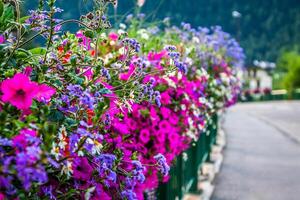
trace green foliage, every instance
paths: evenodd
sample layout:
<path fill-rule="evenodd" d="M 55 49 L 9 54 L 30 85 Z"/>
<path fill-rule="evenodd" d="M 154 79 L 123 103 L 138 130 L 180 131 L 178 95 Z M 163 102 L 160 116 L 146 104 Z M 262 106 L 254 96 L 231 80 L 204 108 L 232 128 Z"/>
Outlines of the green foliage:
<path fill-rule="evenodd" d="M 0 0 L 0 16 L 2 16 L 4 9 L 4 4 L 2 0 Z"/>
<path fill-rule="evenodd" d="M 3 3 L 1 0 L 0 5 L 0 31 L 3 31 L 7 29 L 11 21 L 12 22 L 14 19 L 14 10 L 12 6 L 7 4 L 3 5 Z"/>
<path fill-rule="evenodd" d="M 40 47 L 36 47 L 38 48 L 34 48 L 30 50 L 29 49 L 30 53 L 31 53 L 35 55 L 44 55 L 46 52 L 46 48 Z"/>
<path fill-rule="evenodd" d="M 169 1 L 163 0 L 147 0 L 141 11 L 147 15 L 146 21 L 154 21 L 167 17 L 171 17 L 172 22 L 178 25 L 183 21 L 192 23 L 194 27 L 199 26 L 204 26 L 221 25 L 225 31 L 235 35 L 239 35 L 241 45 L 245 50 L 249 64 L 254 60 L 264 60 L 275 61 L 282 51 L 293 48 L 294 44 L 300 43 L 300 34 L 298 34 L 300 27 L 300 7 L 299 0 L 267 0 L 269 1 L 253 0 L 249 1 L 243 0 L 213 0 L 209 1 L 203 0 L 192 0 L 188 1 L 176 0 Z M 89 1 L 85 2 L 82 0 L 63 0 L 56 3 L 65 10 L 63 16 L 77 18 L 76 14 L 80 11 L 85 14 L 89 7 Z M 124 21 L 125 16 L 130 13 L 133 13 L 136 0 L 125 0 L 120 2 L 117 11 L 117 22 Z M 235 9 L 243 15 L 239 20 L 233 18 L 231 14 Z M 25 2 L 29 8 L 32 4 L 32 1 Z M 71 7 L 68 5 L 75 5 Z"/>
<path fill-rule="evenodd" d="M 283 79 L 283 84 L 284 86 L 288 91 L 291 94 L 295 89 L 300 88 L 300 54 L 297 52 L 293 51 L 291 52 L 287 52 L 282 54 L 282 55 L 278 61 L 278 66 L 279 70 L 286 71 L 286 74 Z"/>

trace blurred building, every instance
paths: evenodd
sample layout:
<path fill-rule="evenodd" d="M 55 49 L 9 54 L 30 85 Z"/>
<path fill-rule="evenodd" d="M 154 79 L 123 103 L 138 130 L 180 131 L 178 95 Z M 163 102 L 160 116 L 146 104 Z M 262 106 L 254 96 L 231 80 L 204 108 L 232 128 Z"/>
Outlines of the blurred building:
<path fill-rule="evenodd" d="M 247 72 L 245 74 L 245 80 L 247 80 L 248 84 L 250 90 L 259 90 L 261 91 L 266 88 L 272 89 L 272 77 L 271 73 L 274 68 L 275 70 L 276 64 L 274 63 L 265 61 L 261 61 L 255 60 L 253 63 L 253 65 L 247 68 Z"/>

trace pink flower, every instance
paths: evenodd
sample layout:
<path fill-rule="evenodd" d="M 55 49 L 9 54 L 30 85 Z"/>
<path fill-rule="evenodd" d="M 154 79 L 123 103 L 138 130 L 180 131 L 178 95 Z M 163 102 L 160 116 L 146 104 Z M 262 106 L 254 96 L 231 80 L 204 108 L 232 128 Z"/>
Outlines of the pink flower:
<path fill-rule="evenodd" d="M 13 146 L 16 147 L 20 148 L 25 149 L 28 144 L 28 141 L 27 140 L 31 137 L 35 137 L 37 136 L 37 132 L 33 130 L 29 129 L 22 129 L 19 134 L 15 136 L 12 138 Z"/>
<path fill-rule="evenodd" d="M 3 94 L 2 99 L 3 102 L 8 102 L 15 106 L 19 109 L 23 109 L 22 110 L 30 108 L 33 99 L 36 95 L 38 91 L 38 84 L 31 82 L 29 78 L 25 75 L 21 73 L 17 73 L 13 78 L 9 79 L 3 81 L 1 85 L 1 90 Z"/>
<path fill-rule="evenodd" d="M 140 141 L 145 144 L 150 140 L 150 133 L 148 129 L 142 129 L 140 132 Z"/>
<path fill-rule="evenodd" d="M 121 76 L 119 78 L 122 80 L 127 81 L 131 77 L 135 70 L 135 68 L 134 64 L 130 64 L 129 69 L 127 73 L 123 73 L 119 75 Z"/>
<path fill-rule="evenodd" d="M 56 90 L 53 88 L 45 84 L 42 84 L 38 86 L 38 91 L 35 97 L 35 99 L 41 102 L 41 101 L 45 101 L 47 102 L 52 98 L 50 97 L 56 93 Z"/>
<path fill-rule="evenodd" d="M 171 100 L 171 98 L 168 93 L 167 91 L 163 92 L 161 94 L 161 101 L 162 105 L 165 105 L 170 104 Z"/>
<path fill-rule="evenodd" d="M 114 120 L 114 122 L 112 123 L 115 130 L 122 134 L 129 134 L 130 132 L 127 125 L 128 124 L 122 123 L 118 120 Z"/>
<path fill-rule="evenodd" d="M 91 39 L 86 37 L 83 33 L 82 31 L 78 31 L 76 34 L 76 37 L 79 39 L 81 39 L 81 42 L 79 44 L 86 48 L 88 50 L 92 49 L 91 48 Z"/>
<path fill-rule="evenodd" d="M 0 44 L 3 44 L 5 42 L 5 38 L 4 35 L 0 34 Z"/>
<path fill-rule="evenodd" d="M 90 180 L 90 179 L 92 175 L 93 170 L 87 159 L 88 158 L 82 157 L 75 157 L 74 160 L 72 168 L 73 168 L 73 176 L 75 179 L 85 181 Z"/>
<path fill-rule="evenodd" d="M 157 113 L 155 108 L 152 106 L 150 110 L 150 117 L 153 124 L 157 124 L 158 123 L 160 119 Z"/>
<path fill-rule="evenodd" d="M 165 50 L 162 51 L 158 53 L 153 52 L 149 52 L 148 56 L 148 60 L 151 61 L 159 61 L 164 57 L 167 55 L 167 51 Z"/>
<path fill-rule="evenodd" d="M 169 132 L 171 128 L 171 127 L 168 121 L 164 120 L 160 122 L 159 125 L 159 129 L 165 132 Z"/>
<path fill-rule="evenodd" d="M 108 36 L 110 40 L 115 41 L 117 41 L 119 38 L 118 34 L 117 34 L 113 32 L 111 32 Z"/>
<path fill-rule="evenodd" d="M 107 194 L 103 188 L 104 187 L 100 184 L 96 184 L 96 188 L 94 192 L 92 194 L 90 198 L 90 200 L 100 200 L 98 199 L 105 200 L 111 200 L 111 197 Z"/>
<path fill-rule="evenodd" d="M 32 104 L 33 99 L 35 99 L 39 101 L 49 101 L 52 95 L 57 91 L 53 88 L 45 84 L 38 85 L 37 83 L 30 81 L 28 75 L 30 75 L 32 69 L 29 67 L 27 67 L 24 73 L 26 74 L 18 73 L 12 78 L 3 81 L 1 85 L 1 90 L 3 94 L 2 99 L 3 102 L 8 102 L 15 106 L 19 109 L 24 110 L 28 110 Z"/>
<path fill-rule="evenodd" d="M 138 6 L 141 7 L 144 5 L 145 1 L 146 0 L 138 0 L 137 3 Z"/>
<path fill-rule="evenodd" d="M 137 128 L 137 122 L 136 121 L 129 118 L 127 118 L 126 121 L 126 123 L 131 130 L 136 130 Z"/>
<path fill-rule="evenodd" d="M 87 69 L 89 70 L 85 69 L 84 68 L 85 72 L 82 74 L 89 80 L 91 80 L 93 76 L 93 72 L 92 69 Z"/>
<path fill-rule="evenodd" d="M 0 200 L 4 200 L 5 198 L 4 194 L 0 193 Z"/>
<path fill-rule="evenodd" d="M 23 73 L 27 76 L 29 77 L 31 74 L 33 69 L 31 68 L 33 67 L 27 66 L 24 71 Z"/>
<path fill-rule="evenodd" d="M 171 149 L 176 152 L 176 147 L 177 149 L 180 145 L 181 140 L 180 136 L 176 133 L 170 133 L 168 136 L 168 138 L 170 146 Z"/>
<path fill-rule="evenodd" d="M 166 131 L 158 130 L 160 131 L 156 131 L 152 133 L 155 135 L 156 140 L 160 143 L 164 143 L 165 142 L 165 138 L 167 134 L 167 132 Z"/>
<path fill-rule="evenodd" d="M 169 119 L 169 122 L 174 125 L 178 124 L 179 120 L 178 116 L 173 114 Z"/>
<path fill-rule="evenodd" d="M 161 107 L 160 110 L 161 108 L 161 113 L 164 119 L 168 119 L 171 115 L 171 110 L 165 107 Z"/>

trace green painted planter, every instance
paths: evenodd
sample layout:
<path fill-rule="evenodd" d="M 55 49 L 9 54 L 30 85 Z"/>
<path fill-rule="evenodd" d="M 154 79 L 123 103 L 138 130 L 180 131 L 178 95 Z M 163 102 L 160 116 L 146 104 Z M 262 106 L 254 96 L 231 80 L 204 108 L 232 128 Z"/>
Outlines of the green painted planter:
<path fill-rule="evenodd" d="M 176 158 L 174 166 L 172 166 L 170 173 L 170 179 L 168 183 L 161 184 L 157 190 L 157 200 L 181 200 L 185 193 L 200 193 L 197 189 L 198 178 L 198 174 L 199 170 L 203 163 L 210 160 L 210 157 L 209 157 L 212 147 L 216 142 L 217 133 L 218 129 L 218 117 L 216 113 L 212 118 L 211 122 L 208 126 L 206 131 L 201 134 L 198 141 L 192 144 L 190 148 L 186 151 Z"/>

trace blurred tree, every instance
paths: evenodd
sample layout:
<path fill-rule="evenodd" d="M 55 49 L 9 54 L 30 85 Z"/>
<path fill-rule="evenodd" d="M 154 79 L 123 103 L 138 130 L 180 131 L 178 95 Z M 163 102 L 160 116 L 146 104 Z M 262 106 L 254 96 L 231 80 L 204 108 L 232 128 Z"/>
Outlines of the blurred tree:
<path fill-rule="evenodd" d="M 295 90 L 295 89 L 300 88 L 300 55 L 299 53 L 295 51 L 290 51 L 292 52 L 286 52 L 282 54 L 278 61 L 278 70 L 285 71 L 286 73 L 284 77 L 283 78 L 283 84 L 290 94 Z"/>
<path fill-rule="evenodd" d="M 253 60 L 261 60 L 276 61 L 278 56 L 286 49 L 292 49 L 295 44 L 300 44 L 300 0 L 250 0 L 193 0 L 186 1 L 178 0 L 174 0 L 170 1 L 164 0 L 147 0 L 141 11 L 145 13 L 149 16 L 146 20 L 151 21 L 167 17 L 171 17 L 173 23 L 180 25 L 181 21 L 189 22 L 195 26 L 204 26 L 221 25 L 225 31 L 237 36 L 237 32 L 240 31 L 240 41 L 246 52 L 248 64 L 251 65 Z M 83 0 L 57 0 L 59 6 L 65 9 L 64 17 L 79 17 L 79 13 L 85 13 L 91 8 L 91 3 L 84 3 Z M 122 21 L 127 14 L 134 12 L 134 7 L 136 4 L 137 0 L 119 0 L 118 12 L 118 21 Z M 240 19 L 240 24 L 237 28 L 237 24 L 231 13 L 235 10 L 239 11 L 243 15 Z M 24 1 L 27 8 L 32 8 L 37 0 Z M 86 0 L 86 2 L 92 2 L 92 0 Z"/>

